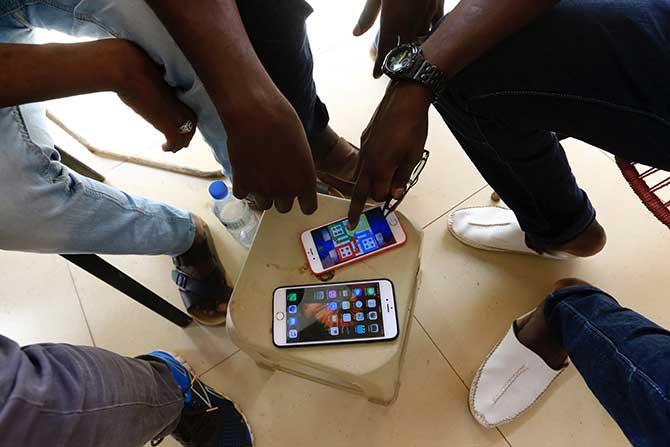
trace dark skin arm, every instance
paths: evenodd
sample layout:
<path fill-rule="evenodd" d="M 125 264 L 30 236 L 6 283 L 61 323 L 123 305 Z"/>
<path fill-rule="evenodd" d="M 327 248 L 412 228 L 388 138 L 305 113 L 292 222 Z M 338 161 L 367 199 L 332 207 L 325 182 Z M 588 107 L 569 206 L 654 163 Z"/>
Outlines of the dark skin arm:
<path fill-rule="evenodd" d="M 178 44 L 198 74 L 214 103 L 228 133 L 229 154 L 233 170 L 234 195 L 241 199 L 253 193 L 260 208 L 267 209 L 274 203 L 280 212 L 288 212 L 297 196 L 303 212 L 310 214 L 316 210 L 316 175 L 309 145 L 302 125 L 294 109 L 277 88 L 263 67 L 252 46 L 242 22 L 235 0 L 201 0 L 189 3 L 186 14 L 183 0 L 146 0 Z"/>
<path fill-rule="evenodd" d="M 117 39 L 111 39 L 83 43 L 35 45 L 21 44 L 0 44 L 0 107 L 5 107 L 95 92 L 110 91 L 117 92 L 124 102 L 165 135 L 166 139 L 163 149 L 167 151 L 176 151 L 188 145 L 194 133 L 180 134 L 177 129 L 188 120 L 196 121 L 193 112 L 177 99 L 174 91 L 163 81 L 162 72 L 144 52 L 128 41 Z"/>
<path fill-rule="evenodd" d="M 428 126 L 428 112 L 432 96 L 423 86 L 409 82 L 397 82 L 390 85 L 376 112 L 362 137 L 361 154 L 361 169 L 349 211 L 351 226 L 357 223 L 369 196 L 380 202 L 391 196 L 400 197 L 415 165 L 419 162 L 424 148 Z M 422 46 L 425 58 L 442 69 L 451 78 L 513 33 L 518 31 L 555 6 L 560 0 L 462 0 L 441 25 Z M 405 21 L 408 14 L 396 15 L 394 11 L 403 11 L 407 4 L 402 0 L 383 0 L 382 7 L 391 9 L 386 13 L 399 22 Z M 416 0 L 415 6 L 423 11 L 428 0 Z"/>

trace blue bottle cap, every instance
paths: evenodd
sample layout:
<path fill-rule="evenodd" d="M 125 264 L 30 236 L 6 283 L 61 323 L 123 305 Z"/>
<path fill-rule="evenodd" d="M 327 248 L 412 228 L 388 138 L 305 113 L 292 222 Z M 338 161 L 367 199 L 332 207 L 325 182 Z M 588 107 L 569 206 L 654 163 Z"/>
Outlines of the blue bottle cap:
<path fill-rule="evenodd" d="M 222 181 L 215 181 L 210 184 L 209 188 L 209 192 L 212 198 L 216 200 L 220 200 L 224 199 L 228 196 L 229 192 L 228 186 Z"/>

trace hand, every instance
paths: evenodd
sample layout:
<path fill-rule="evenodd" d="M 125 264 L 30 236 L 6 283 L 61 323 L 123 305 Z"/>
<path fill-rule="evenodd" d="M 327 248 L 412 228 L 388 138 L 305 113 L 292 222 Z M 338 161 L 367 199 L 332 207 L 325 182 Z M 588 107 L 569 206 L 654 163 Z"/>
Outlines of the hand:
<path fill-rule="evenodd" d="M 412 172 L 422 157 L 428 130 L 428 112 L 431 101 L 430 91 L 418 84 L 409 82 L 391 82 L 371 121 L 362 136 L 361 149 L 360 173 L 353 193 L 349 213 L 349 221 L 352 228 L 356 227 L 369 195 L 376 201 L 383 202 L 391 195 L 397 199 L 401 198 Z"/>
<path fill-rule="evenodd" d="M 177 98 L 175 90 L 166 83 L 162 67 L 158 66 L 143 50 L 128 41 L 117 39 L 111 39 L 108 45 L 115 45 L 113 53 L 119 60 L 115 65 L 120 68 L 117 92 L 121 100 L 152 125 L 165 136 L 166 141 L 162 146 L 163 151 L 170 152 L 176 152 L 188 146 L 196 130 L 197 118 L 193 111 Z M 181 127 L 189 122 L 193 123 L 189 129 L 180 130 Z"/>
<path fill-rule="evenodd" d="M 373 76 L 378 79 L 382 74 L 381 66 L 388 52 L 398 45 L 398 38 L 404 43 L 416 42 L 418 38 L 428 35 L 432 25 L 444 15 L 444 0 L 368 0 L 353 32 L 356 37 L 365 33 L 373 26 L 381 9 L 381 24 L 377 57 L 374 68 Z"/>
<path fill-rule="evenodd" d="M 291 210 L 294 200 L 297 196 L 302 212 L 310 215 L 317 209 L 316 176 L 310 148 L 303 126 L 292 106 L 282 95 L 277 92 L 255 104 L 247 104 L 241 107 L 250 111 L 248 113 L 240 112 L 234 121 L 227 122 L 229 154 L 233 172 L 233 191 L 236 198 L 243 199 L 250 194 L 254 195 L 258 207 L 264 210 L 271 208 L 274 203 L 279 213 L 285 213 Z"/>

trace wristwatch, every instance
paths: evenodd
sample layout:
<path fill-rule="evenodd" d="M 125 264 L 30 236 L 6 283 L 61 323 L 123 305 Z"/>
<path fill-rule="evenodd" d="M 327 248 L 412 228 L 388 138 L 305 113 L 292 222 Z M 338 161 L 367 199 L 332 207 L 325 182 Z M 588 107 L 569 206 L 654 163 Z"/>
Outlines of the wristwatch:
<path fill-rule="evenodd" d="M 383 72 L 393 80 L 399 80 L 418 82 L 432 92 L 433 102 L 447 88 L 447 77 L 438 67 L 425 60 L 422 50 L 417 44 L 402 44 L 390 51 L 386 57 L 382 67 Z"/>

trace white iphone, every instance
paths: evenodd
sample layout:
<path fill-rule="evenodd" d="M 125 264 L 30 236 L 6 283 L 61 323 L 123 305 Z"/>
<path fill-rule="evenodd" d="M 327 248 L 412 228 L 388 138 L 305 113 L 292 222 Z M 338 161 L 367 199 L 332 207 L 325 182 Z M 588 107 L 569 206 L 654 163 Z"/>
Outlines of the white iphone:
<path fill-rule="evenodd" d="M 348 219 L 344 218 L 302 233 L 301 238 L 303 248 L 312 272 L 317 275 L 366 258 L 401 245 L 406 242 L 406 235 L 396 215 L 392 212 L 385 217 L 381 207 L 377 207 L 367 210 L 362 214 L 358 225 L 353 231 L 348 228 Z"/>
<path fill-rule="evenodd" d="M 273 300 L 273 341 L 276 347 L 295 347 L 309 345 L 336 344 L 393 340 L 398 336 L 398 325 L 393 284 L 387 279 L 350 282 L 282 287 L 275 290 Z"/>

